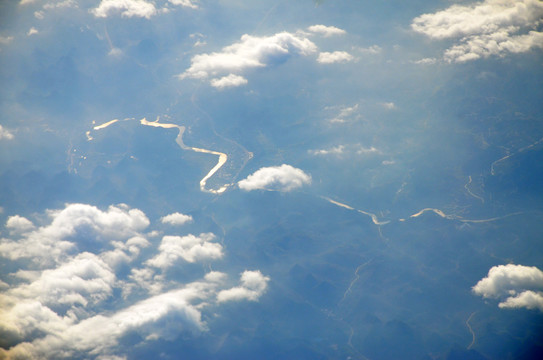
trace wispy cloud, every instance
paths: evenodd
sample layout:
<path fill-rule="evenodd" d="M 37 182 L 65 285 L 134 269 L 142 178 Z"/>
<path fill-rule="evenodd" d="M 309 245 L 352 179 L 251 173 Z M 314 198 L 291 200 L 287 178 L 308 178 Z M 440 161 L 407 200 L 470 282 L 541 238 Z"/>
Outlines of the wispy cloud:
<path fill-rule="evenodd" d="M 377 154 L 381 153 L 377 148 L 373 147 L 366 148 L 359 144 L 354 145 L 340 145 L 326 149 L 308 150 L 308 153 L 315 156 L 328 156 L 332 155 L 339 156 L 351 154 L 364 155 L 373 154 Z"/>
<path fill-rule="evenodd" d="M 353 106 L 343 106 L 339 108 L 339 112 L 333 117 L 329 120 L 332 123 L 343 123 L 355 120 L 359 118 L 359 106 L 360 105 L 356 104 Z M 332 107 L 333 110 L 336 107 Z"/>

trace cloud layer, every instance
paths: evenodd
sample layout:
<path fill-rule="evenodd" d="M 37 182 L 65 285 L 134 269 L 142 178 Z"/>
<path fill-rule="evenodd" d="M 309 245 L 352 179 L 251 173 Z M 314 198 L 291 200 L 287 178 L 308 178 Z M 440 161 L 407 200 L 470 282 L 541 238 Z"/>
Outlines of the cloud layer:
<path fill-rule="evenodd" d="M 424 14 L 414 19 L 411 26 L 413 30 L 435 39 L 456 39 L 457 43 L 445 51 L 444 59 L 449 62 L 463 62 L 493 55 L 503 56 L 509 53 L 519 53 L 526 52 L 534 48 L 543 48 L 543 33 L 536 29 L 540 28 L 540 20 L 543 16 L 543 2 L 536 0 L 486 0 L 472 5 L 454 5 L 444 10 L 429 14 Z"/>
<path fill-rule="evenodd" d="M 239 188 L 246 191 L 250 191 L 260 189 L 284 191 L 286 192 L 311 184 L 311 176 L 300 169 L 284 164 L 283 165 L 274 167 L 264 167 L 258 170 L 257 171 L 238 183 Z"/>
<path fill-rule="evenodd" d="M 509 264 L 507 265 L 501 265 L 492 267 L 489 271 L 488 276 L 479 281 L 473 288 L 473 292 L 486 298 L 500 299 L 499 308 L 518 308 L 537 309 L 543 312 L 543 272 L 537 268 L 520 265 Z"/>
<path fill-rule="evenodd" d="M 0 348 L 0 358 L 56 359 L 69 358 L 81 353 L 86 354 L 86 358 L 123 358 L 124 354 L 118 340 L 128 333 L 137 332 L 146 341 L 164 338 L 173 339 L 181 333 L 185 336 L 208 330 L 201 314 L 209 309 L 215 314 L 223 301 L 257 301 L 266 291 L 268 278 L 256 270 L 242 272 L 239 286 L 228 288 L 228 274 L 216 271 L 193 275 L 195 279 L 182 284 L 167 272 L 174 263 L 180 265 L 202 261 L 207 262 L 225 257 L 222 246 L 214 241 L 216 236 L 211 233 L 180 236 L 164 235 L 154 257 L 148 250 L 143 260 L 141 249 L 153 246 L 144 232 L 151 223 L 142 211 L 123 205 L 110 206 L 106 211 L 84 204 L 68 204 L 63 210 L 47 211 L 47 215 L 36 218 L 49 220 L 47 224 L 37 226 L 27 218 L 17 215 L 8 218 L 5 228 L 11 238 L 2 238 L 0 245 L 2 260 L 18 270 L 6 276 L 6 282 L 0 282 L 0 337 L 5 348 Z M 162 222 L 176 224 L 188 221 L 186 215 L 175 213 L 161 218 Z M 123 270 L 123 263 L 132 269 L 128 274 Z M 93 244 L 87 250 L 82 250 L 89 241 Z"/>

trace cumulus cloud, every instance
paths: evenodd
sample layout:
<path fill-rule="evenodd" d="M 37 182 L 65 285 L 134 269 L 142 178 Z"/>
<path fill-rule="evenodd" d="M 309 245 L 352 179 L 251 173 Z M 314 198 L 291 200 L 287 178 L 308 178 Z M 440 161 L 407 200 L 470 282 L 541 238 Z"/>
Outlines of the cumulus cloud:
<path fill-rule="evenodd" d="M 31 221 L 24 217 L 17 215 L 13 216 L 8 217 L 8 219 L 6 223 L 6 228 L 10 229 L 11 234 L 15 234 L 27 232 L 33 229 L 34 229 L 34 225 Z"/>
<path fill-rule="evenodd" d="M 444 52 L 444 59 L 449 62 L 463 62 L 493 55 L 503 56 L 509 53 L 517 53 L 526 52 L 534 48 L 543 48 L 543 33 L 538 30 L 543 13 L 543 2 L 536 0 L 486 0 L 472 5 L 454 5 L 444 10 L 429 14 L 424 14 L 414 19 L 411 25 L 413 30 L 434 39 L 457 39 L 458 43 Z"/>
<path fill-rule="evenodd" d="M 90 11 L 96 16 L 104 18 L 120 13 L 122 17 L 141 17 L 149 19 L 158 12 L 153 3 L 142 0 L 102 0 L 97 8 Z"/>
<path fill-rule="evenodd" d="M 235 87 L 247 84 L 248 80 L 241 76 L 233 74 L 228 74 L 230 75 L 226 76 L 216 79 L 212 79 L 210 82 L 211 86 L 216 87 L 214 88 L 222 89 L 231 87 Z"/>
<path fill-rule="evenodd" d="M 327 37 L 346 34 L 346 31 L 342 29 L 332 26 L 318 25 L 314 25 L 309 27 L 308 26 L 308 31 Z"/>
<path fill-rule="evenodd" d="M 267 289 L 267 284 L 270 279 L 262 274 L 260 271 L 245 271 L 241 274 L 240 281 L 240 286 L 235 287 L 225 290 L 220 291 L 217 296 L 218 302 L 237 301 L 242 300 L 257 301 Z"/>
<path fill-rule="evenodd" d="M 177 226 L 183 225 L 192 222 L 193 220 L 192 216 L 179 213 L 180 212 L 176 212 L 165 216 L 160 219 L 163 224 L 167 224 Z"/>
<path fill-rule="evenodd" d="M 482 57 L 487 57 L 491 55 L 498 55 L 502 56 L 508 53 L 523 53 L 535 48 L 543 48 L 543 32 L 531 31 L 527 34 L 512 36 L 511 33 L 512 28 L 509 28 L 489 34 L 484 34 L 471 38 L 460 44 L 454 46 L 446 50 L 444 54 L 445 60 L 450 62 L 454 61 L 461 62 L 478 59 Z"/>
<path fill-rule="evenodd" d="M 3 251 L 0 256 L 19 260 L 10 266 L 19 266 L 16 272 L 6 275 L 6 281 L 0 281 L 0 337 L 5 348 L 0 348 L 0 358 L 56 359 L 71 358 L 82 353 L 97 359 L 122 359 L 122 346 L 119 341 L 126 334 L 137 332 L 145 342 L 157 339 L 175 339 L 182 331 L 184 335 L 206 331 L 207 327 L 202 315 L 209 307 L 214 314 L 222 301 L 248 300 L 255 301 L 265 292 L 269 278 L 256 271 L 243 272 L 239 287 L 231 288 L 226 287 L 227 274 L 213 271 L 182 284 L 164 274 L 157 274 L 161 269 L 147 267 L 146 262 L 137 259 L 141 249 L 152 245 L 140 232 L 150 224 L 144 213 L 125 205 L 111 206 L 105 212 L 87 204 L 68 204 L 64 209 L 46 212 L 51 223 L 37 228 L 30 220 L 18 215 L 10 216 L 5 224 L 10 233 L 16 233 L 21 239 L 2 239 Z M 213 241 L 215 235 L 208 233 L 198 236 L 164 236 L 157 255 L 149 261 L 165 266 L 180 258 L 190 262 L 222 258 L 222 247 Z M 50 257 L 38 270 L 32 263 L 21 261 L 34 250 L 20 251 L 17 257 L 4 246 L 21 241 L 29 247 L 39 245 L 40 240 L 47 244 L 41 258 Z M 79 243 L 85 235 L 97 240 L 95 251 L 78 251 Z M 72 247 L 60 257 L 52 250 L 54 241 L 71 243 Z M 132 270 L 129 274 L 116 268 L 118 261 L 131 262 Z M 178 219 L 178 212 L 168 219 Z M 143 267 L 138 269 L 136 261 Z"/>
<path fill-rule="evenodd" d="M 353 56 L 347 52 L 343 51 L 335 51 L 333 52 L 321 52 L 317 58 L 317 62 L 324 64 L 337 63 L 344 63 L 353 60 Z"/>
<path fill-rule="evenodd" d="M 112 269 L 101 259 L 97 255 L 86 252 L 77 255 L 72 259 L 56 268 L 45 270 L 40 274 L 39 278 L 30 284 L 26 284 L 10 291 L 10 295 L 16 296 L 19 299 L 32 299 L 37 300 L 42 304 L 49 306 L 62 305 L 79 305 L 86 306 L 90 303 L 94 304 L 104 300 L 112 294 L 114 283 L 116 279 Z"/>
<path fill-rule="evenodd" d="M 536 267 L 530 267 L 521 265 L 507 264 L 492 267 L 489 271 L 488 276 L 479 281 L 472 289 L 475 294 L 483 296 L 485 298 L 492 298 L 502 300 L 499 304 L 499 308 L 518 308 L 523 307 L 529 309 L 538 309 L 543 312 L 543 272 Z"/>
<path fill-rule="evenodd" d="M 81 240 L 85 239 L 88 242 L 100 242 L 132 237 L 138 234 L 149 225 L 149 220 L 141 210 L 131 209 L 125 205 L 110 206 L 107 211 L 102 211 L 93 206 L 82 204 L 68 204 L 64 210 L 49 211 L 48 215 L 52 220 L 50 224 L 24 234 L 22 238 L 14 240 L 4 239 L 0 240 L 0 256 L 12 259 L 30 258 L 37 264 L 45 264 L 51 261 L 57 262 L 70 252 L 76 249 L 75 239 Z M 19 218 L 18 222 L 24 221 Z"/>
<path fill-rule="evenodd" d="M 164 236 L 159 247 L 160 253 L 155 257 L 147 261 L 149 265 L 161 268 L 166 268 L 171 266 L 181 259 L 190 263 L 203 260 L 212 260 L 221 258 L 224 255 L 222 251 L 222 245 L 211 241 L 215 240 L 215 235 L 211 233 L 204 233 L 197 236 L 191 234 L 184 236 Z"/>
<path fill-rule="evenodd" d="M 241 85 L 243 81 L 241 76 L 237 77 L 231 77 L 247 69 L 265 67 L 271 64 L 285 59 L 294 54 L 308 55 L 316 52 L 317 48 L 315 44 L 308 39 L 300 35 L 287 32 L 283 32 L 267 37 L 257 37 L 246 34 L 242 36 L 240 41 L 224 48 L 219 52 L 215 52 L 208 54 L 199 54 L 194 56 L 191 60 L 191 66 L 183 73 L 179 75 L 180 79 L 188 78 L 201 79 L 205 79 L 211 76 L 216 76 L 222 74 L 230 74 L 224 78 L 213 80 L 215 84 L 227 84 L 237 83 L 237 85 Z"/>
<path fill-rule="evenodd" d="M 239 188 L 246 191 L 261 189 L 284 191 L 287 192 L 301 187 L 304 185 L 309 185 L 311 182 L 311 176 L 300 169 L 284 164 L 283 165 L 274 167 L 264 167 L 258 170 L 257 171 L 238 183 Z"/>

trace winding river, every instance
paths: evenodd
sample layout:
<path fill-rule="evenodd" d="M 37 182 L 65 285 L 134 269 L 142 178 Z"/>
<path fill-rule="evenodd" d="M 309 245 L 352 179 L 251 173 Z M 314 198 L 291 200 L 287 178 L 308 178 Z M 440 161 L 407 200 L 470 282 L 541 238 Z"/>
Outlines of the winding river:
<path fill-rule="evenodd" d="M 191 147 L 184 144 L 183 139 L 183 135 L 185 130 L 185 126 L 169 123 L 160 123 L 158 117 L 156 121 L 150 122 L 144 118 L 140 120 L 140 124 L 146 126 L 156 127 L 168 129 L 175 128 L 179 131 L 175 141 L 182 149 L 197 152 L 210 154 L 218 156 L 218 161 L 216 165 L 201 179 L 199 183 L 201 191 L 216 194 L 221 194 L 229 187 L 233 184 L 227 184 L 217 189 L 208 189 L 206 186 L 208 180 L 227 162 L 228 158 L 227 154 L 220 152 L 201 148 Z M 117 118 L 103 124 L 93 127 L 94 130 L 101 130 L 119 121 Z M 92 140 L 89 133 L 87 133 L 87 137 Z"/>

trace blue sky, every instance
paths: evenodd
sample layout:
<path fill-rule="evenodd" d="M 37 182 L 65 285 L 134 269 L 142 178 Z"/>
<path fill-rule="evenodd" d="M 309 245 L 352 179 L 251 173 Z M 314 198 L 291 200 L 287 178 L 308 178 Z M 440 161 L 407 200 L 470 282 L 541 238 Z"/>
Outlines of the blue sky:
<path fill-rule="evenodd" d="M 0 1 L 0 223 L 0 358 L 56 359 L 223 358 L 479 359 L 536 358 L 542 351 L 543 276 L 541 158 L 543 146 L 542 1 L 535 0 L 433 1 L 366 1 L 110 0 Z"/>

